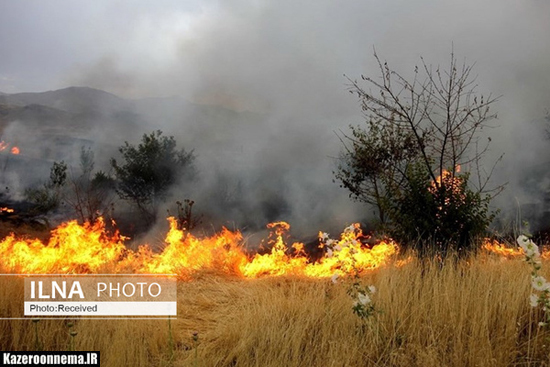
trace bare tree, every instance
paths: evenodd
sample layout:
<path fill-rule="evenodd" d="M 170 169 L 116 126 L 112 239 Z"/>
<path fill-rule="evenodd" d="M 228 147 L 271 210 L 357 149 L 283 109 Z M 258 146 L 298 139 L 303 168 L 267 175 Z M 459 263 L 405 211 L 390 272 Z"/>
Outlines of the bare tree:
<path fill-rule="evenodd" d="M 409 80 L 393 70 L 374 53 L 380 72 L 379 78 L 362 76 L 360 81 L 350 79 L 350 92 L 358 96 L 368 128 L 351 127 L 351 135 L 341 133 L 340 138 L 344 146 L 339 167 L 335 176 L 355 199 L 374 205 L 378 210 L 381 222 L 386 222 L 393 204 L 409 194 L 414 180 L 418 178 L 419 171 L 425 174 L 432 198 L 440 209 L 459 197 L 447 194 L 464 180 L 468 181 L 468 190 L 482 198 L 490 200 L 490 195 L 502 190 L 502 186 L 490 190 L 487 186 L 496 162 L 486 171 L 481 163 L 492 139 L 488 138 L 483 139 L 480 133 L 496 115 L 490 111 L 490 106 L 498 99 L 490 95 L 486 97 L 477 92 L 476 78 L 472 74 L 473 66 L 464 63 L 459 65 L 452 51 L 447 69 L 434 68 L 421 59 L 421 65 L 414 68 L 414 76 Z M 473 172 L 475 176 L 474 184 L 469 179 Z M 461 169 L 466 173 L 458 177 Z"/>
<path fill-rule="evenodd" d="M 95 164 L 94 153 L 90 148 L 86 149 L 82 146 L 80 156 L 80 175 L 71 174 L 69 182 L 69 187 L 65 196 L 65 200 L 82 222 L 95 222 L 99 217 L 107 214 L 113 203 L 114 199 L 114 179 L 101 170 L 93 174 Z"/>

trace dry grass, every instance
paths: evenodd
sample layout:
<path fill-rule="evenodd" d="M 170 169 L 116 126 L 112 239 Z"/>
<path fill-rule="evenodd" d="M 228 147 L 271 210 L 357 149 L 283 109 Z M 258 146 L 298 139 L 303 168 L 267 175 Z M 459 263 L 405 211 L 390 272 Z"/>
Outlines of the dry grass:
<path fill-rule="evenodd" d="M 17 215 L 13 215 L 11 220 L 2 219 L 0 222 L 0 239 L 3 239 L 14 233 L 17 238 L 27 238 L 38 239 L 45 243 L 49 240 L 51 233 L 46 225 L 39 224 L 38 222 L 32 222 L 26 223 L 21 220 L 19 220 Z"/>
<path fill-rule="evenodd" d="M 179 284 L 178 319 L 172 321 L 175 353 L 173 362 L 169 362 L 168 324 L 166 320 L 81 320 L 76 323 L 76 350 L 101 350 L 102 366 L 193 366 L 195 362 L 192 335 L 193 331 L 199 331 L 198 366 L 521 366 L 549 365 L 550 331 L 536 326 L 541 315 L 527 305 L 530 291 L 529 268 L 522 260 L 509 260 L 484 255 L 457 265 L 447 264 L 442 268 L 433 264 L 422 266 L 417 260 L 399 268 L 388 266 L 363 277 L 360 282 L 377 285 L 374 301 L 380 313 L 368 320 L 361 320 L 351 312 L 352 301 L 346 292 L 348 286 L 344 280 L 334 285 L 330 281 L 286 277 L 246 280 L 201 274 L 192 281 Z M 0 350 L 31 350 L 34 346 L 33 324 L 30 320 L 0 320 Z M 63 320 L 43 320 L 38 324 L 41 340 L 46 350 L 67 350 L 69 336 Z M 22 308 L 22 282 L 13 279 L 0 283 L 0 309 L 4 317 Z M 544 268 L 550 268 L 550 263 L 544 262 Z"/>

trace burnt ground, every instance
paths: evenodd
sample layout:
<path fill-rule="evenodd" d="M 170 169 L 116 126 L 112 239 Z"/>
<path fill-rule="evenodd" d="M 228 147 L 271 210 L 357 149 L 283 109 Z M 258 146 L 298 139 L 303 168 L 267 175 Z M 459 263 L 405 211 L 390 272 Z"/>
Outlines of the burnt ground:
<path fill-rule="evenodd" d="M 13 233 L 18 237 L 31 238 L 36 238 L 45 243 L 49 240 L 51 231 L 54 227 L 46 216 L 41 215 L 37 215 L 34 204 L 24 201 L 14 201 L 6 198 L 0 194 L 0 238 L 2 239 Z"/>

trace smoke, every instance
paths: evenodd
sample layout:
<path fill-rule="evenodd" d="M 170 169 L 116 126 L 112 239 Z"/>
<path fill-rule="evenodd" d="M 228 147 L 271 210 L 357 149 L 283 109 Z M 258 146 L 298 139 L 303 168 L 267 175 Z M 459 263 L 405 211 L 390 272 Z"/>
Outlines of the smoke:
<path fill-rule="evenodd" d="M 362 75 L 378 76 L 377 66 L 372 55 L 373 49 L 395 69 L 406 74 L 412 71 L 422 55 L 428 63 L 447 65 L 452 49 L 459 60 L 474 64 L 480 92 L 502 96 L 494 107 L 499 117 L 487 134 L 493 139 L 487 165 L 506 153 L 493 178 L 495 184 L 509 182 L 508 189 L 494 201 L 506 213 L 514 213 L 518 204 L 542 203 L 541 193 L 547 188 L 540 179 L 535 189 L 523 177 L 533 174 L 531 168 L 546 164 L 550 143 L 544 134 L 544 119 L 550 96 L 550 51 L 548 47 L 550 4 L 541 0 L 513 1 L 492 0 L 483 2 L 471 0 L 461 2 L 428 0 L 414 3 L 403 0 L 391 2 L 368 1 L 340 3 L 324 0 L 312 2 L 278 1 L 201 1 L 182 10 L 176 3 L 160 2 L 154 6 L 139 2 L 130 9 L 120 3 L 94 8 L 94 30 L 76 27 L 86 40 L 72 65 L 57 74 L 65 85 L 88 85 L 128 98 L 175 96 L 160 109 L 142 108 L 139 112 L 147 123 L 139 124 L 144 129 L 160 129 L 176 138 L 185 148 L 195 150 L 201 181 L 192 187 L 181 187 L 174 190 L 174 199 L 189 195 L 210 216 L 253 228 L 271 220 L 285 219 L 305 233 L 370 217 L 368 208 L 350 201 L 345 191 L 332 182 L 332 173 L 341 144 L 334 133 L 363 121 L 359 103 L 347 92 L 347 76 L 354 80 Z M 96 136 L 113 145 L 120 140 L 132 140 L 124 134 L 114 136 Z M 139 100 L 140 105 L 152 100 Z"/>

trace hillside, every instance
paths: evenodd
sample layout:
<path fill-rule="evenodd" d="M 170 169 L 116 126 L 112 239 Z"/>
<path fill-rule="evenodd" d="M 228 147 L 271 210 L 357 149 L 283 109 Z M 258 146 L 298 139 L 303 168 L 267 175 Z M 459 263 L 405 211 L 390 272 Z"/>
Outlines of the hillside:
<path fill-rule="evenodd" d="M 0 99 L 0 104 L 5 104 L 21 106 L 36 104 L 49 107 L 67 112 L 76 114 L 89 113 L 121 111 L 132 109 L 132 103 L 124 99 L 107 92 L 87 87 L 69 87 L 63 89 L 37 93 L 28 93 L 4 94 Z"/>
<path fill-rule="evenodd" d="M 205 161 L 209 157 L 228 156 L 226 152 L 232 152 L 231 156 L 239 160 L 238 153 L 242 152 L 248 132 L 256 130 L 254 134 L 261 134 L 260 116 L 249 113 L 240 113 L 222 107 L 197 105 L 176 97 L 129 100 L 104 91 L 86 87 L 71 87 L 63 89 L 37 93 L 0 94 L 0 140 L 9 147 L 16 146 L 20 149 L 20 157 L 13 157 L 2 175 L 2 183 L 24 187 L 33 182 L 40 181 L 54 160 L 63 160 L 71 165 L 77 165 L 81 147 L 91 147 L 96 153 L 96 169 L 108 169 L 108 160 L 117 154 L 118 147 L 126 141 L 137 143 L 143 134 L 155 130 L 162 130 L 167 135 L 174 135 L 180 146 L 196 150 L 199 142 L 200 153 Z M 5 150 L 0 152 L 0 160 L 10 152 Z M 21 159 L 25 160 L 24 166 L 16 163 Z M 25 176 L 24 183 L 19 179 Z"/>

